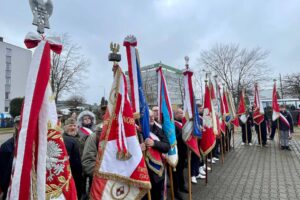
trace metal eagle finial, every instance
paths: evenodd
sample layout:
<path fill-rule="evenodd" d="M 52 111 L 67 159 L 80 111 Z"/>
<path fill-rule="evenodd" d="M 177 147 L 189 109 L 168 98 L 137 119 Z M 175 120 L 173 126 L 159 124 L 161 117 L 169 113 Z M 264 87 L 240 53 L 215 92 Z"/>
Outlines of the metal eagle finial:
<path fill-rule="evenodd" d="M 53 5 L 51 0 L 29 0 L 29 2 L 33 15 L 33 20 L 32 24 L 36 26 L 37 26 L 37 32 L 43 35 L 45 27 L 46 28 L 50 29 L 49 18 L 51 17 L 53 10 Z"/>

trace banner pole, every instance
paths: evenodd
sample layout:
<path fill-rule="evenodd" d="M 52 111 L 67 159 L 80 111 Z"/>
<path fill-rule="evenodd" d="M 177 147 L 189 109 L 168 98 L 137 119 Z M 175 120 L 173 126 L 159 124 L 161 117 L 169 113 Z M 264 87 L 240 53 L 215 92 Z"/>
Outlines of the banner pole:
<path fill-rule="evenodd" d="M 205 165 L 206 165 L 205 169 L 206 175 L 205 180 L 206 186 L 208 183 L 208 168 L 207 170 L 208 166 L 207 156 L 205 156 Z"/>
<path fill-rule="evenodd" d="M 279 149 L 281 147 L 280 140 L 280 127 L 279 122 L 280 118 L 278 118 L 277 121 L 278 137 L 278 141 Z"/>
<path fill-rule="evenodd" d="M 261 128 L 261 124 L 259 124 L 259 131 L 260 143 L 261 149 L 262 147 L 262 137 Z"/>
<path fill-rule="evenodd" d="M 224 150 L 223 143 L 222 132 L 221 135 L 220 143 L 221 147 L 221 154 L 222 164 L 224 164 Z"/>
<path fill-rule="evenodd" d="M 188 185 L 189 193 L 188 197 L 189 195 L 189 200 L 192 200 L 192 192 L 191 177 L 191 150 L 188 150 Z"/>
<path fill-rule="evenodd" d="M 233 150 L 235 147 L 235 142 L 234 138 L 235 132 L 235 128 L 233 124 L 233 131 L 232 135 L 233 139 Z"/>
<path fill-rule="evenodd" d="M 169 171 L 170 181 L 171 195 L 171 199 L 174 200 L 175 200 L 174 193 L 173 179 L 172 168 L 169 164 Z"/>

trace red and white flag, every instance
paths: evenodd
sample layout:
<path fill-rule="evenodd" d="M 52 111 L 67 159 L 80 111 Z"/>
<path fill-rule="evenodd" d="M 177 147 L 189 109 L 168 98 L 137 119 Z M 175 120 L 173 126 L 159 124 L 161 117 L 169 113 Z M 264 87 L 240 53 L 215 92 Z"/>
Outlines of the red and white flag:
<path fill-rule="evenodd" d="M 245 101 L 244 90 L 242 90 L 240 94 L 240 99 L 238 109 L 237 115 L 239 115 L 239 117 L 242 122 L 243 123 L 245 124 L 247 120 L 246 113 L 246 106 Z"/>
<path fill-rule="evenodd" d="M 208 85 L 206 85 L 205 88 L 204 102 L 203 121 L 203 127 L 202 138 L 200 141 L 200 148 L 203 154 L 206 155 L 214 148 L 215 144 L 215 139 L 214 128 L 213 119 L 215 118 L 211 101 L 211 96 L 210 98 L 211 93 Z"/>
<path fill-rule="evenodd" d="M 182 132 L 182 136 L 189 149 L 193 151 L 196 155 L 200 157 L 200 153 L 198 145 L 197 137 L 195 137 L 193 133 L 194 129 L 194 122 L 193 118 L 195 117 L 194 114 L 195 105 L 194 98 L 193 88 L 192 83 L 192 79 L 193 73 L 190 69 L 186 69 L 183 73 L 184 77 L 183 76 L 184 86 L 184 95 L 185 93 L 184 100 L 184 117 L 182 121 L 183 125 Z"/>
<path fill-rule="evenodd" d="M 262 123 L 264 119 L 264 111 L 262 103 L 260 99 L 259 93 L 258 90 L 258 86 L 259 85 L 255 84 L 255 89 L 254 93 L 255 92 L 253 108 L 254 108 L 253 115 L 253 117 L 254 123 L 258 125 Z"/>
<path fill-rule="evenodd" d="M 212 114 L 214 117 L 212 118 L 213 126 L 213 131 L 215 135 L 219 135 L 221 131 L 220 128 L 219 114 L 220 109 L 219 104 L 215 91 L 215 87 L 211 81 L 210 79 L 209 82 L 210 96 L 212 108 L 211 110 Z"/>
<path fill-rule="evenodd" d="M 96 163 L 94 176 L 90 194 L 91 199 L 103 200 L 112 199 L 141 199 L 151 187 L 150 181 L 146 165 L 137 136 L 134 117 L 127 93 L 126 77 L 118 65 L 110 95 L 108 105 L 104 119 L 104 124 L 100 139 L 98 151 L 98 155 Z"/>
<path fill-rule="evenodd" d="M 28 75 L 23 108 L 21 119 L 21 127 L 18 138 L 13 166 L 12 180 L 9 192 L 8 199 L 13 200 L 44 199 L 77 199 L 75 184 L 71 174 L 68 155 L 66 151 L 64 143 L 61 139 L 61 135 L 57 126 L 57 115 L 55 102 L 51 87 L 49 83 L 51 62 L 50 55 L 51 50 L 59 54 L 62 49 L 59 38 L 46 38 L 34 33 L 30 33 L 26 36 L 25 43 L 28 48 L 32 48 L 37 47 L 33 56 Z"/>
<path fill-rule="evenodd" d="M 137 43 L 136 38 L 132 36 L 127 36 L 124 41 L 123 45 L 126 47 L 126 51 L 128 64 L 128 73 L 130 88 L 130 93 L 132 104 L 132 108 L 133 112 L 135 115 L 139 115 L 140 109 L 139 95 L 138 74 L 138 69 L 139 67 L 137 61 L 139 59 L 137 55 L 137 48 L 136 50 Z"/>
<path fill-rule="evenodd" d="M 273 111 L 272 116 L 272 120 L 274 121 L 279 118 L 280 114 L 279 103 L 278 105 L 277 95 L 276 82 L 274 82 L 273 90 L 272 99 L 272 107 Z"/>
<path fill-rule="evenodd" d="M 231 117 L 230 123 L 234 125 L 236 127 L 237 127 L 239 126 L 239 122 L 238 117 L 236 113 L 236 111 L 233 99 L 231 92 L 226 89 L 225 94 L 226 92 L 226 97 L 223 98 L 227 99 L 228 104 L 228 108 L 230 115 L 230 119 Z"/>

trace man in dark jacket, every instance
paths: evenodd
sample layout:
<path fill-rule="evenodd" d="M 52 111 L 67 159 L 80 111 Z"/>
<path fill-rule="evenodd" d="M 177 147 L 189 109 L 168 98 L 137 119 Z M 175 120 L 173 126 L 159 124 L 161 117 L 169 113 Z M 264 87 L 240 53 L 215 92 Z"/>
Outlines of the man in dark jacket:
<path fill-rule="evenodd" d="M 260 140 L 259 132 L 261 132 L 262 144 L 264 147 L 267 147 L 267 127 L 268 119 L 266 114 L 264 114 L 264 120 L 259 124 L 261 125 L 255 124 L 255 128 L 258 138 L 258 142 L 260 146 L 260 143 L 261 145 Z"/>
<path fill-rule="evenodd" d="M 156 150 L 161 153 L 161 154 L 166 153 L 170 150 L 170 145 L 168 139 L 164 133 L 163 134 L 162 129 L 158 127 L 155 123 L 154 116 L 152 111 L 150 111 L 150 132 L 157 136 L 159 140 L 154 140 L 150 138 L 147 138 L 144 143 L 141 144 L 141 146 L 142 150 L 146 150 L 145 149 L 150 147 Z M 151 190 L 151 199 L 160 200 L 164 199 L 163 198 L 164 181 L 165 177 L 164 173 L 160 176 L 148 167 L 148 172 L 149 174 L 152 187 Z M 147 194 L 146 196 L 142 199 L 147 199 Z"/>
<path fill-rule="evenodd" d="M 14 120 L 15 126 L 15 132 L 13 136 L 0 146 L 0 187 L 3 193 L 2 199 L 6 199 L 8 189 L 10 181 L 12 169 L 13 160 L 14 156 L 14 151 L 18 133 L 20 125 L 20 116 L 16 116 Z"/>
<path fill-rule="evenodd" d="M 82 170 L 81 159 L 79 151 L 79 147 L 78 143 L 75 138 L 72 137 L 67 135 L 68 134 L 64 134 L 63 137 L 64 143 L 69 156 L 69 160 L 72 174 L 73 177 L 75 182 L 77 192 L 77 196 L 79 200 L 80 199 L 82 194 L 83 188 L 82 184 L 83 182 Z"/>
<path fill-rule="evenodd" d="M 182 138 L 182 126 L 183 110 L 179 107 L 175 112 L 175 124 L 176 136 L 178 151 L 178 162 L 176 167 L 176 171 L 173 171 L 173 179 L 174 195 L 176 199 L 183 199 L 182 195 L 178 192 L 180 191 L 183 192 L 188 193 L 188 189 L 185 185 L 184 172 L 185 163 L 187 158 L 187 147 Z"/>
<path fill-rule="evenodd" d="M 243 119 L 243 116 L 240 116 L 239 119 L 240 125 L 242 129 L 242 145 L 246 145 L 244 144 L 247 143 L 251 146 L 252 146 L 252 133 L 253 119 L 252 115 L 248 110 L 245 115 L 245 119 Z"/>
<path fill-rule="evenodd" d="M 278 119 L 279 121 L 280 141 L 282 151 L 283 150 L 285 149 L 290 151 L 291 150 L 289 146 L 289 139 L 290 133 L 292 133 L 294 132 L 293 127 L 293 123 L 292 118 L 290 113 L 286 111 L 285 105 L 280 105 L 280 112 L 283 116 L 284 118 L 279 117 Z"/>

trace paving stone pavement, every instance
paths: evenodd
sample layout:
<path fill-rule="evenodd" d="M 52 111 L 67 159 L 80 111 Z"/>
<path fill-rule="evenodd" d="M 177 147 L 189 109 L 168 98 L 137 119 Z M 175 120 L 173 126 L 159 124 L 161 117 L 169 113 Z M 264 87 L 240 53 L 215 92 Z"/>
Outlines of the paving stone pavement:
<path fill-rule="evenodd" d="M 235 148 L 228 153 L 225 154 L 224 164 L 221 164 L 221 160 L 212 166 L 212 172 L 208 172 L 208 183 L 206 186 L 204 180 L 198 180 L 198 184 L 192 186 L 192 200 L 208 200 L 212 199 L 239 200 L 243 199 L 264 200 L 270 199 L 275 200 L 295 200 L 300 199 L 300 138 L 294 137 L 291 141 L 291 145 L 292 151 L 280 150 L 278 145 L 277 138 L 273 141 L 268 141 L 268 147 L 262 147 L 256 146 L 257 142 L 256 134 L 253 134 L 254 146 L 241 146 L 241 134 L 235 134 Z M 188 195 L 184 195 L 184 199 L 188 199 Z"/>

